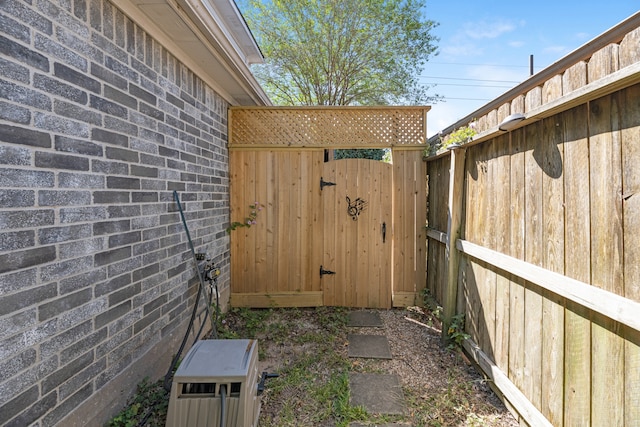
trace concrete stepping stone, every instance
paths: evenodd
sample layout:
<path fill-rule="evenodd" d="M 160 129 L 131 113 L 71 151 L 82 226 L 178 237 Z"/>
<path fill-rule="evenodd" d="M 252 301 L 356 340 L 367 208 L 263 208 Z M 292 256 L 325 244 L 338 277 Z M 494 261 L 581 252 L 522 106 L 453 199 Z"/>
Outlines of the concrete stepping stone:
<path fill-rule="evenodd" d="M 348 356 L 354 358 L 367 358 L 388 359 L 392 359 L 389 343 L 385 335 L 381 335 L 380 335 L 347 334 L 348 344 Z"/>
<path fill-rule="evenodd" d="M 347 326 L 352 327 L 384 327 L 380 316 L 378 312 L 370 311 L 360 310 L 358 311 L 353 311 L 349 313 L 349 320 Z"/>
<path fill-rule="evenodd" d="M 349 373 L 350 389 L 350 404 L 353 406 L 363 406 L 370 414 L 404 414 L 405 410 L 404 405 L 404 398 L 399 375 L 387 374 L 355 373 Z"/>

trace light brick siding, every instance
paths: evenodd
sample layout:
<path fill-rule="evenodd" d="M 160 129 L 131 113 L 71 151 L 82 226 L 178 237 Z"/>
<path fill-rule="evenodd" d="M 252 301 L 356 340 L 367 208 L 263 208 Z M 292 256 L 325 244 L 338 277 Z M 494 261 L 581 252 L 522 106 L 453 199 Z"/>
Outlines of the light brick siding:
<path fill-rule="evenodd" d="M 82 404 L 92 400 L 96 419 L 87 419 L 87 424 L 97 424 L 134 390 L 118 390 L 118 397 L 96 397 L 123 375 L 137 383 L 144 372 L 134 368 L 153 349 L 161 348 L 169 359 L 174 353 L 194 301 L 197 279 L 185 235 L 172 192 L 179 191 L 196 250 L 208 253 L 223 271 L 219 283 L 222 292 L 229 291 L 228 193 L 227 103 L 144 31 L 110 3 L 100 0 L 1 0 L 0 13 L 0 425 L 56 425 Z"/>

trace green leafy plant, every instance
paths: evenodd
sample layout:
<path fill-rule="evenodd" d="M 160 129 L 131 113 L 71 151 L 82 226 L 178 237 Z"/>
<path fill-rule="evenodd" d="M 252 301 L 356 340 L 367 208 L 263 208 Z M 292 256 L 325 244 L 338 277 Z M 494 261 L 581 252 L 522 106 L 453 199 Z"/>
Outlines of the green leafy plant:
<path fill-rule="evenodd" d="M 127 406 L 118 414 L 109 421 L 108 427 L 132 427 L 140 425 L 155 426 L 163 426 L 165 422 L 168 406 L 169 397 L 163 386 L 163 380 L 154 383 L 150 382 L 149 378 L 145 377 L 137 386 L 136 392 L 129 401 Z"/>
<path fill-rule="evenodd" d="M 462 312 L 458 314 L 453 316 L 449 327 L 447 331 L 447 335 L 450 342 L 447 348 L 452 349 L 461 346 L 464 340 L 469 339 L 470 335 L 464 332 L 465 322 L 465 316 Z"/>
<path fill-rule="evenodd" d="M 425 288 L 422 293 L 424 307 L 430 311 L 431 313 L 437 320 L 442 321 L 443 308 L 431 293 L 429 289 Z"/>
<path fill-rule="evenodd" d="M 259 212 L 265 207 L 258 202 L 254 202 L 253 204 L 249 205 L 250 210 L 250 214 L 247 216 L 243 222 L 232 222 L 227 229 L 228 233 L 240 227 L 245 227 L 249 228 L 253 225 L 257 224 L 256 220 Z"/>
<path fill-rule="evenodd" d="M 427 157 L 435 154 L 439 151 L 448 147 L 454 144 L 459 144 L 461 145 L 468 142 L 477 134 L 476 127 L 476 122 L 472 121 L 469 125 L 461 127 L 446 135 L 439 138 L 436 143 L 431 145 L 425 149 L 424 156 Z"/>

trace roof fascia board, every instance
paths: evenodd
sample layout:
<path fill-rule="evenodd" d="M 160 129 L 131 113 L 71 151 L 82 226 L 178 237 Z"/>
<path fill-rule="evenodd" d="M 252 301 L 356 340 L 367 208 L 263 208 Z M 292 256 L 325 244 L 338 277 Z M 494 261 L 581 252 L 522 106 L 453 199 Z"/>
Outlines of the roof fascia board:
<path fill-rule="evenodd" d="M 263 102 L 257 105 L 271 105 L 270 101 L 248 66 L 253 63 L 263 63 L 264 59 L 254 38 L 237 8 L 233 0 L 215 0 L 215 5 L 209 0 L 178 0 L 180 6 L 186 11 L 190 19 L 216 50 L 225 57 L 230 59 L 226 62 L 230 67 L 229 71 L 239 74 L 244 77 L 245 86 L 259 95 Z"/>
<path fill-rule="evenodd" d="M 193 21 L 193 15 L 185 12 L 185 5 L 179 5 L 175 0 L 113 0 L 114 4 L 170 52 L 181 62 L 190 69 L 232 105 L 272 105 L 270 100 L 251 72 L 243 54 L 235 50 L 238 46 L 228 39 L 230 30 L 217 32 L 217 36 L 212 32 L 203 33 L 201 25 Z M 166 28 L 158 18 L 162 13 L 162 19 L 176 19 L 182 32 L 177 37 L 175 33 L 176 28 Z M 194 47 L 197 47 L 198 55 L 194 54 Z M 210 13 L 202 8 L 202 12 Z M 154 14 L 154 10 L 162 11 Z M 233 0 L 220 0 L 226 2 Z M 226 48 L 221 47 L 226 43 Z"/>

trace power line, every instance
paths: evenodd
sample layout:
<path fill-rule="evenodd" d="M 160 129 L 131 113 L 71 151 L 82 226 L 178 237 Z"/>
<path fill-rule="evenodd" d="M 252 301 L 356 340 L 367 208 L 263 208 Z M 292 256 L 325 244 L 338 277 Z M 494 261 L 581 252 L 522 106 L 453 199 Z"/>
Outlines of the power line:
<path fill-rule="evenodd" d="M 519 81 L 496 80 L 487 79 L 483 79 L 463 78 L 443 77 L 437 76 L 418 76 L 421 78 L 432 78 L 436 79 L 457 80 L 472 81 L 487 82 L 508 83 L 522 83 Z"/>
<path fill-rule="evenodd" d="M 447 62 L 433 62 L 429 61 L 428 64 L 449 65 L 455 65 L 476 66 L 480 66 L 499 67 L 522 68 L 529 68 L 529 65 L 517 65 L 495 64 L 489 64 L 469 63 Z"/>
<path fill-rule="evenodd" d="M 491 99 L 472 98 L 466 98 L 450 97 L 446 97 L 445 95 L 444 99 L 445 101 L 448 100 L 459 100 L 478 101 L 491 101 Z"/>
<path fill-rule="evenodd" d="M 494 85 L 484 85 L 464 84 L 444 83 L 428 82 L 423 83 L 427 85 L 442 86 L 456 86 L 467 87 L 488 88 L 511 88 L 514 86 Z"/>

